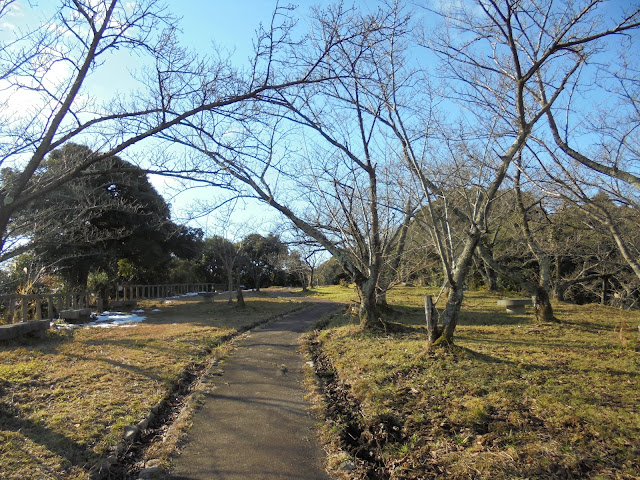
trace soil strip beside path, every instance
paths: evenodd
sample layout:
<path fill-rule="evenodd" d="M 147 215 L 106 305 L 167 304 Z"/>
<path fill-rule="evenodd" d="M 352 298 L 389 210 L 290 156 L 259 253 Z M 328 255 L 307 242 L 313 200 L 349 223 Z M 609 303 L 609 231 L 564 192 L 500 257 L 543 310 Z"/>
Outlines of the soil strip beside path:
<path fill-rule="evenodd" d="M 313 418 L 308 410 L 309 404 L 304 398 L 303 373 L 303 356 L 298 352 L 300 335 L 314 322 L 338 307 L 333 303 L 316 303 L 310 308 L 253 330 L 238 342 L 236 350 L 221 364 L 223 372 L 211 372 L 204 380 L 204 403 L 194 416 L 193 423 L 180 455 L 174 459 L 171 478 L 175 480 L 253 480 L 282 479 L 319 480 L 328 478 L 322 466 L 324 454 L 316 438 Z"/>

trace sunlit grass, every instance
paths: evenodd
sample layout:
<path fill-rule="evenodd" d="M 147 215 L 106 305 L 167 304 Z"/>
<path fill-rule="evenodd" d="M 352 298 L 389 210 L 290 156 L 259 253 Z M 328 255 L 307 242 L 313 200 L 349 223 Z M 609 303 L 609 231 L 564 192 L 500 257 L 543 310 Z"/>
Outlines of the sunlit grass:
<path fill-rule="evenodd" d="M 87 479 L 90 468 L 113 449 L 122 436 L 125 427 L 137 423 L 165 396 L 187 368 L 206 359 L 226 336 L 261 319 L 291 310 L 295 306 L 290 301 L 270 298 L 247 298 L 247 308 L 239 309 L 224 302 L 200 303 L 196 300 L 175 300 L 170 303 L 142 302 L 148 320 L 130 328 L 93 328 L 70 331 L 50 332 L 45 340 L 22 340 L 0 344 L 0 479 Z M 163 312 L 150 312 L 154 307 L 160 307 Z"/>
<path fill-rule="evenodd" d="M 497 297 L 486 292 L 468 292 L 460 325 L 456 332 L 456 349 L 426 351 L 423 302 L 424 289 L 403 287 L 389 291 L 388 299 L 394 310 L 389 319 L 409 326 L 404 332 L 386 335 L 364 332 L 347 316 L 336 318 L 319 336 L 322 350 L 330 359 L 337 371 L 340 381 L 347 385 L 362 409 L 354 414 L 375 433 L 381 421 L 400 426 L 401 435 L 386 442 L 378 453 L 393 479 L 448 478 L 640 478 L 640 472 L 640 353 L 640 312 L 628 312 L 596 305 L 579 306 L 566 304 L 554 305 L 560 324 L 537 324 L 530 309 L 526 315 L 511 315 L 496 305 Z"/>

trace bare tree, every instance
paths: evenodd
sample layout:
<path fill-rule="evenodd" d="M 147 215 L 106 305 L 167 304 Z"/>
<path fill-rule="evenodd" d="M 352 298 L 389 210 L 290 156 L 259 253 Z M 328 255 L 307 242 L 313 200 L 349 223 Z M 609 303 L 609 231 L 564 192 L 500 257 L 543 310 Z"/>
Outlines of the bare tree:
<path fill-rule="evenodd" d="M 398 177 L 406 177 L 394 151 L 389 147 L 379 129 L 384 127 L 375 113 L 383 108 L 376 69 L 376 56 L 383 54 L 381 48 L 401 27 L 405 19 L 396 18 L 393 11 L 381 10 L 373 14 L 362 14 L 339 6 L 315 12 L 311 43 L 301 54 L 314 58 L 318 49 L 325 51 L 327 41 L 336 45 L 325 57 L 322 66 L 331 81 L 302 85 L 297 89 L 267 93 L 260 96 L 264 113 L 264 122 L 245 125 L 230 121 L 223 127 L 212 118 L 204 115 L 182 123 L 188 128 L 173 131 L 172 140 L 190 146 L 201 155 L 194 160 L 202 166 L 196 177 L 217 185 L 224 183 L 244 195 L 252 195 L 277 210 L 302 232 L 332 254 L 355 281 L 360 296 L 362 326 L 369 328 L 380 328 L 384 325 L 379 310 L 378 299 L 391 282 L 380 282 L 385 271 L 393 265 L 395 256 L 402 255 L 402 224 L 414 209 L 405 207 L 407 197 L 398 187 Z M 221 128 L 234 132 L 222 141 L 214 135 Z M 294 138 L 303 145 L 295 144 L 290 138 Z"/>
<path fill-rule="evenodd" d="M 293 241 L 289 242 L 289 246 L 293 247 L 287 259 L 287 269 L 296 275 L 302 285 L 303 291 L 313 288 L 316 270 L 321 261 L 322 254 L 326 250 L 321 247 L 312 239 L 300 234 L 295 230 Z"/>
<path fill-rule="evenodd" d="M 638 27 L 637 16 L 626 16 L 611 25 L 602 25 L 597 21 L 599 1 L 587 1 L 575 6 L 558 2 L 478 0 L 470 3 L 456 4 L 438 13 L 445 19 L 445 27 L 429 46 L 441 59 L 444 78 L 450 83 L 450 98 L 466 108 L 472 114 L 465 117 L 463 136 L 448 135 L 455 158 L 460 151 L 468 157 L 493 158 L 491 162 L 479 164 L 487 174 L 475 194 L 475 200 L 465 212 L 452 205 L 450 212 L 467 221 L 461 247 L 453 258 L 445 252 L 444 232 L 434 232 L 450 288 L 443 317 L 443 331 L 436 343 L 448 343 L 452 341 L 463 296 L 464 286 L 476 248 L 482 237 L 489 229 L 488 220 L 492 207 L 514 159 L 522 149 L 536 126 L 576 77 L 576 72 L 593 57 L 597 41 L 611 35 Z M 427 175 L 423 158 L 409 148 L 411 144 L 407 141 L 410 164 L 431 204 L 434 199 L 446 197 L 447 192 Z M 542 98 L 536 89 L 541 81 L 549 94 Z M 434 218 L 431 224 L 438 225 L 438 219 Z"/>
<path fill-rule="evenodd" d="M 230 117 L 238 113 L 238 106 L 258 97 L 265 92 L 313 81 L 324 75 L 318 68 L 327 51 L 320 49 L 315 52 L 320 56 L 313 59 L 282 55 L 285 47 L 293 45 L 289 35 L 293 26 L 286 9 L 276 9 L 270 29 L 259 31 L 253 63 L 248 70 L 238 71 L 218 52 L 205 61 L 178 44 L 176 33 L 178 21 L 156 0 L 129 2 L 118 0 L 61 0 L 54 16 L 36 29 L 0 46 L 0 87 L 14 99 L 29 94 L 31 105 L 18 111 L 10 102 L 4 102 L 0 124 L 0 164 L 15 171 L 11 183 L 0 184 L 0 250 L 2 259 L 10 258 L 19 251 L 11 248 L 24 243 L 11 241 L 28 234 L 21 230 L 14 230 L 13 219 L 17 211 L 37 198 L 78 177 L 91 165 L 180 123 L 201 111 L 213 116 Z M 132 80 L 137 82 L 137 90 L 128 97 L 120 96 L 102 104 L 92 98 L 88 81 L 91 76 L 100 75 L 108 70 L 109 54 L 117 50 L 139 54 L 143 68 Z M 74 140 L 88 145 L 94 153 L 56 176 L 39 182 L 36 173 L 47 155 L 64 144 Z M 11 2 L 2 2 L 0 13 L 5 13 Z M 34 229 L 47 219 L 34 219 Z M 251 114 L 251 108 L 243 110 L 242 115 Z M 335 47 L 327 42 L 326 49 Z"/>
<path fill-rule="evenodd" d="M 586 68 L 581 73 L 584 82 L 591 82 L 590 97 L 603 99 L 602 103 L 590 102 L 585 99 L 579 84 L 573 85 L 570 94 L 545 114 L 552 141 L 542 136 L 536 140 L 545 145 L 546 155 L 541 162 L 552 183 L 543 189 L 572 202 L 609 231 L 621 254 L 636 276 L 640 280 L 640 266 L 633 236 L 626 235 L 623 227 L 612 203 L 605 201 L 594 192 L 601 192 L 618 205 L 637 211 L 640 204 L 640 177 L 638 173 L 640 154 L 640 104 L 638 100 L 640 89 L 638 74 L 640 67 L 635 51 L 639 45 L 637 33 L 624 28 L 625 35 L 616 36 L 617 44 L 606 45 L 611 49 L 617 47 L 616 55 L 610 55 L 598 65 L 597 72 Z M 640 15 L 640 7 L 636 6 L 625 14 L 630 26 L 637 28 Z M 548 97 L 548 88 L 543 78 L 538 78 L 538 96 L 543 101 Z"/>

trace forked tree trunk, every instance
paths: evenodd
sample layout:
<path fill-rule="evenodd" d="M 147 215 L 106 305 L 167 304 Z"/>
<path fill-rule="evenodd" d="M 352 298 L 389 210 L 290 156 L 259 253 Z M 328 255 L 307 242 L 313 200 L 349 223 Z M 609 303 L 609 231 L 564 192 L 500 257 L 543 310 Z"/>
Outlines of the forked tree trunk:
<path fill-rule="evenodd" d="M 485 262 L 483 260 L 483 266 L 482 270 L 485 281 L 486 286 L 489 291 L 494 292 L 498 291 L 497 276 L 496 272 Z"/>
<path fill-rule="evenodd" d="M 456 260 L 456 269 L 451 280 L 445 308 L 443 315 L 443 329 L 440 335 L 434 343 L 434 346 L 441 345 L 445 346 L 453 344 L 453 338 L 459 315 L 464 297 L 464 285 L 468 275 L 471 266 L 474 253 L 482 233 L 477 231 L 467 236 L 463 250 Z"/>
<path fill-rule="evenodd" d="M 527 281 L 523 286 L 530 285 L 535 285 L 534 288 L 528 288 L 535 294 L 536 320 L 544 322 L 557 321 L 554 315 L 549 296 L 551 281 L 551 258 L 540 246 L 531 231 L 529 224 L 528 210 L 525 206 L 522 197 L 520 187 L 520 170 L 517 170 L 515 177 L 515 184 L 516 202 L 521 215 L 522 231 L 528 246 L 530 250 L 538 261 L 540 278 L 537 285 Z"/>
<path fill-rule="evenodd" d="M 377 303 L 377 298 L 376 283 L 374 279 L 369 278 L 360 280 L 356 279 L 356 285 L 360 299 L 360 307 L 359 311 L 360 321 L 360 325 L 363 329 L 374 330 L 379 330 L 385 326 L 384 322 L 380 317 L 380 312 Z"/>
<path fill-rule="evenodd" d="M 453 340 L 454 332 L 457 325 L 459 314 L 464 297 L 464 289 L 462 286 L 452 285 L 449 289 L 446 306 L 443 315 L 443 329 L 436 341 L 435 340 L 434 345 L 453 345 Z"/>

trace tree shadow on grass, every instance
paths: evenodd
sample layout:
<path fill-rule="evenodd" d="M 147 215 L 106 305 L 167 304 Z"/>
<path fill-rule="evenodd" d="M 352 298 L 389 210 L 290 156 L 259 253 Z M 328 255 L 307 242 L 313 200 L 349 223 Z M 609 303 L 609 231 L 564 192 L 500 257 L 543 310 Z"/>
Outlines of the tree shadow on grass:
<path fill-rule="evenodd" d="M 25 417 L 13 407 L 3 402 L 0 402 L 0 430 L 17 433 L 29 439 L 34 443 L 40 445 L 59 457 L 65 460 L 69 465 L 87 469 L 96 464 L 102 457 L 89 450 L 86 446 L 79 443 L 60 433 L 54 431 L 44 426 Z"/>
<path fill-rule="evenodd" d="M 562 374 L 579 374 L 590 373 L 605 374 L 618 377 L 627 377 L 636 378 L 640 377 L 640 372 L 614 369 L 605 367 L 601 368 L 588 368 L 568 367 L 565 365 L 542 365 L 535 363 L 524 363 L 521 361 L 516 361 L 487 354 L 476 351 L 467 347 L 458 347 L 467 353 L 470 357 L 488 364 L 502 364 L 517 367 L 523 370 L 532 371 L 557 371 L 562 370 Z"/>
<path fill-rule="evenodd" d="M 528 313 L 523 315 L 489 311 L 466 311 L 462 310 L 460 313 L 458 324 L 468 326 L 487 326 L 510 325 L 520 325 L 531 324 L 535 317 Z M 403 306 L 394 306 L 389 309 L 389 313 L 385 317 L 386 320 L 412 326 L 422 326 L 426 325 L 425 313 L 423 308 Z M 439 316 L 443 314 L 443 310 L 438 310 Z"/>

